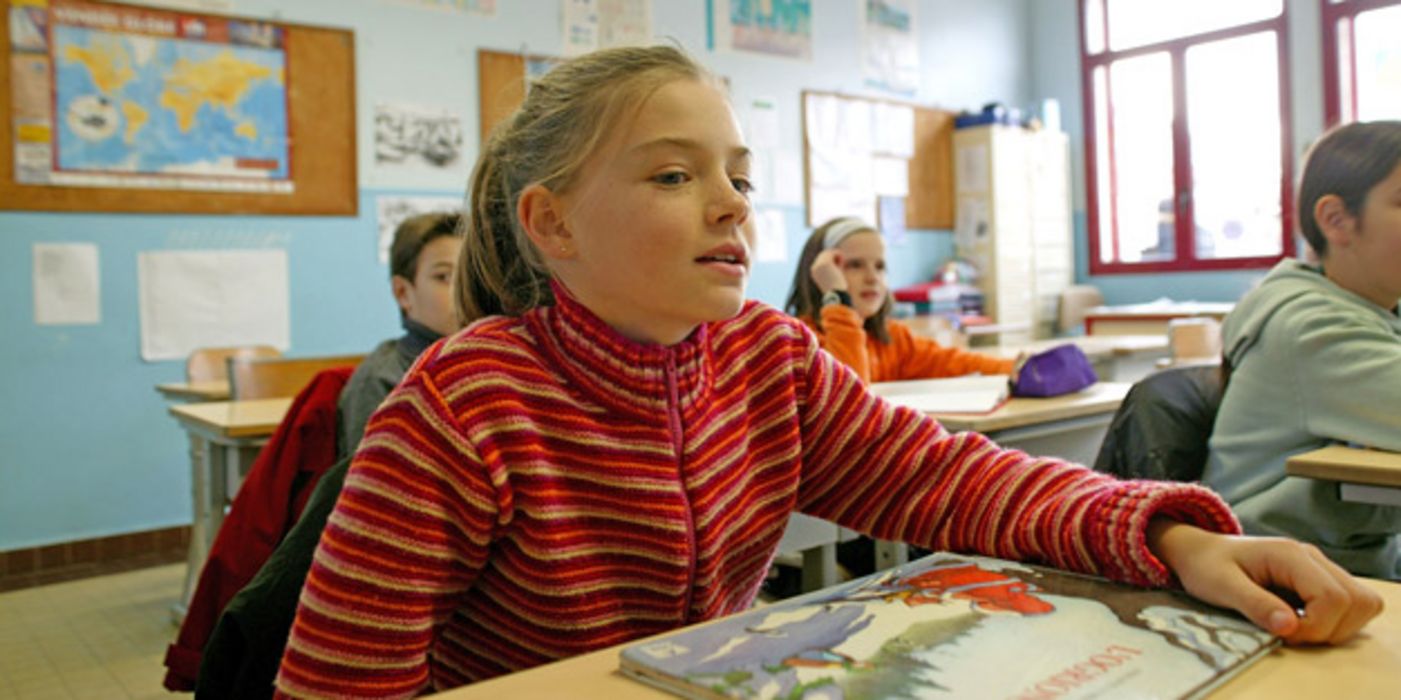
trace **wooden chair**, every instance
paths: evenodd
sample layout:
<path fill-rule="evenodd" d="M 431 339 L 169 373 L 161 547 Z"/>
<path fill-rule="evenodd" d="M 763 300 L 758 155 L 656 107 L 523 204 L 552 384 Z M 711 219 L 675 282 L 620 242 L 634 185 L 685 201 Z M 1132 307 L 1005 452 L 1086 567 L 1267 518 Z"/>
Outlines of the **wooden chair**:
<path fill-rule="evenodd" d="M 1068 334 L 1083 326 L 1085 315 L 1088 310 L 1103 304 L 1104 300 L 1102 293 L 1098 288 L 1090 285 L 1071 285 L 1062 291 L 1059 298 L 1058 308 L 1057 331 L 1061 334 Z"/>
<path fill-rule="evenodd" d="M 366 355 L 351 355 L 293 358 L 228 358 L 228 375 L 230 382 L 230 395 L 233 400 L 291 397 L 296 395 L 315 375 L 323 370 L 338 367 L 358 365 Z"/>
<path fill-rule="evenodd" d="M 264 345 L 200 348 L 191 351 L 186 364 L 186 381 L 190 383 L 201 382 L 228 381 L 228 358 L 274 358 L 281 357 L 281 352 L 272 346 Z"/>

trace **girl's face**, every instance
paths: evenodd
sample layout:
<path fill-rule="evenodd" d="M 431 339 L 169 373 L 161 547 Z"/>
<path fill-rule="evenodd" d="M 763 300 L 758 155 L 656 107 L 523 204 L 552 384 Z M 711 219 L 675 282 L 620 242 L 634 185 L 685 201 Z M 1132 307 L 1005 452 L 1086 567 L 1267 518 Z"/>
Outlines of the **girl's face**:
<path fill-rule="evenodd" d="M 846 237 L 836 246 L 841 255 L 841 267 L 854 308 L 863 320 L 874 316 L 884 303 L 888 292 L 886 281 L 885 247 L 881 235 L 873 231 L 863 231 Z"/>
<path fill-rule="evenodd" d="M 653 92 L 633 115 L 625 115 L 583 165 L 575 181 L 558 196 L 573 250 L 568 257 L 554 261 L 554 272 L 579 300 L 622 334 L 639 341 L 671 344 L 681 341 L 701 323 L 734 317 L 742 306 L 754 243 L 748 195 L 750 155 L 728 103 L 718 90 L 694 80 L 676 80 Z"/>
<path fill-rule="evenodd" d="M 454 236 L 441 236 L 427 243 L 419 253 L 413 281 L 397 275 L 391 279 L 395 297 L 406 316 L 442 335 L 449 335 L 456 331 L 459 327 L 454 307 L 451 282 L 462 245 L 462 239 Z"/>
<path fill-rule="evenodd" d="M 1324 266 L 1330 277 L 1342 286 L 1387 309 L 1394 309 L 1401 298 L 1401 165 L 1398 165 L 1388 177 L 1374 186 L 1364 199 L 1359 216 L 1352 219 L 1350 230 L 1341 240 L 1330 239 L 1330 247 Z"/>

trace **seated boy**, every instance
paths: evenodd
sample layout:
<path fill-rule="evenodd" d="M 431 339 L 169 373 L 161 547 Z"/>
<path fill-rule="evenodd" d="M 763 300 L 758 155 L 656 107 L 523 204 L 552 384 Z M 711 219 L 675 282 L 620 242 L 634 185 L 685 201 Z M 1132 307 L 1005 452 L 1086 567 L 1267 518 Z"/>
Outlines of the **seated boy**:
<path fill-rule="evenodd" d="M 1358 575 L 1401 579 L 1401 508 L 1342 502 L 1335 482 L 1285 476 L 1284 464 L 1287 457 L 1338 441 L 1401 451 L 1401 319 L 1397 316 L 1401 287 L 1401 121 L 1350 124 L 1328 133 L 1312 150 L 1298 191 L 1298 220 L 1321 265 L 1290 259 L 1282 261 L 1236 307 L 1222 327 L 1227 385 L 1213 431 L 1204 481 L 1230 503 L 1247 533 L 1282 535 L 1313 543 L 1335 562 Z"/>
<path fill-rule="evenodd" d="M 338 457 L 354 454 L 370 416 L 399 381 L 420 353 L 435 341 L 459 329 L 451 292 L 453 277 L 461 248 L 460 215 L 453 213 L 432 213 L 411 217 L 398 225 L 390 250 L 391 287 L 400 309 L 405 335 L 384 341 L 362 361 L 340 395 L 338 405 L 340 430 L 337 446 Z"/>

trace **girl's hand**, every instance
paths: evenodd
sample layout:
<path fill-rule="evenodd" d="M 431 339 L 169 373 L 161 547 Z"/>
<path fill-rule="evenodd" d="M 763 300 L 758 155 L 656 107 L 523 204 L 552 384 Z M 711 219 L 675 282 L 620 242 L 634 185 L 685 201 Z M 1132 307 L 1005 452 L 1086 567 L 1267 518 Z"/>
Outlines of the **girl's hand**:
<path fill-rule="evenodd" d="M 834 290 L 847 291 L 847 286 L 845 277 L 841 270 L 842 258 L 840 252 L 836 249 L 829 249 L 818 254 L 810 267 L 810 273 L 814 283 L 823 294 Z"/>
<path fill-rule="evenodd" d="M 1283 638 L 1287 644 L 1341 644 L 1353 636 L 1384 608 L 1381 597 L 1327 558 L 1317 547 L 1282 538 L 1244 537 L 1221 535 L 1164 518 L 1155 518 L 1148 527 L 1149 549 L 1174 572 L 1186 591 L 1205 602 L 1238 610 L 1256 625 Z M 1298 605 L 1287 602 L 1271 590 L 1296 598 Z M 1295 613 L 1300 604 L 1304 614 Z"/>

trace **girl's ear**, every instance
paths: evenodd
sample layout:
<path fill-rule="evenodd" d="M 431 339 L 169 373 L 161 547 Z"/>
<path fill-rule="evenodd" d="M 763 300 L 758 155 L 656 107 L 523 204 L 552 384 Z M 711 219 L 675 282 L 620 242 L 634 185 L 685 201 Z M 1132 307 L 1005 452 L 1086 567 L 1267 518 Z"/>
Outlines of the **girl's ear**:
<path fill-rule="evenodd" d="M 1341 197 L 1333 194 L 1321 196 L 1315 203 L 1313 214 L 1320 230 L 1329 244 L 1329 249 L 1343 247 L 1350 243 L 1356 231 L 1356 217 L 1347 208 Z"/>
<path fill-rule="evenodd" d="M 572 235 L 565 224 L 563 213 L 563 204 L 560 197 L 544 186 L 538 183 L 528 186 L 522 193 L 517 204 L 517 216 L 526 234 L 542 256 L 548 259 L 567 260 L 575 257 L 576 251 Z"/>

